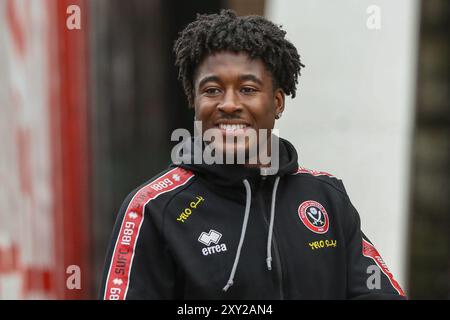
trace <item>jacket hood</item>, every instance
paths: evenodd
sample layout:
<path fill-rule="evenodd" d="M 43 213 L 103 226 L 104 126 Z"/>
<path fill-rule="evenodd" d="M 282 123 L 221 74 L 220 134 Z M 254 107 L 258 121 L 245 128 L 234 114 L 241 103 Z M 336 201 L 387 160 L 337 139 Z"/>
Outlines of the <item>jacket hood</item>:
<path fill-rule="evenodd" d="M 203 154 L 204 147 L 201 140 L 193 138 L 187 142 L 189 146 L 183 144 L 179 154 L 184 159 L 189 159 L 189 161 L 185 161 L 180 164 L 173 164 L 170 166 L 177 166 L 192 171 L 198 175 L 209 179 L 213 179 L 214 183 L 223 186 L 234 186 L 238 185 L 242 186 L 242 182 L 245 178 L 250 181 L 254 181 L 265 175 L 272 175 L 281 177 L 296 172 L 298 168 L 298 155 L 293 145 L 286 140 L 275 136 L 276 139 L 279 139 L 279 164 L 277 172 L 267 172 L 263 169 L 256 167 L 247 167 L 243 165 L 235 164 L 205 164 L 202 159 L 200 163 L 193 162 L 194 156 L 194 145 L 197 144 L 197 150 Z M 187 157 L 183 156 L 183 149 L 190 153 Z"/>

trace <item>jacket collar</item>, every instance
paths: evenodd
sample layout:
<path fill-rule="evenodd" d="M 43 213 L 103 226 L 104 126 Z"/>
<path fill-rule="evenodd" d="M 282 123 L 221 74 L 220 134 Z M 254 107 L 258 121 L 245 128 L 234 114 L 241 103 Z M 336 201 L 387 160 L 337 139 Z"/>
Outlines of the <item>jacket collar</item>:
<path fill-rule="evenodd" d="M 245 178 L 252 184 L 258 183 L 261 177 L 261 172 L 260 168 L 254 167 L 250 168 L 243 165 L 232 164 L 206 164 L 204 163 L 196 164 L 192 161 L 194 156 L 193 151 L 194 150 L 193 146 L 196 142 L 192 138 L 189 142 L 191 147 L 187 149 L 192 151 L 190 157 L 191 163 L 172 164 L 172 166 L 178 166 L 194 172 L 197 175 L 204 178 L 212 184 L 224 187 L 235 187 L 239 186 L 243 188 L 242 182 Z M 293 145 L 285 139 L 279 138 L 279 170 L 273 175 L 282 177 L 296 172 L 298 167 L 298 155 Z M 200 149 L 203 151 L 203 144 Z"/>

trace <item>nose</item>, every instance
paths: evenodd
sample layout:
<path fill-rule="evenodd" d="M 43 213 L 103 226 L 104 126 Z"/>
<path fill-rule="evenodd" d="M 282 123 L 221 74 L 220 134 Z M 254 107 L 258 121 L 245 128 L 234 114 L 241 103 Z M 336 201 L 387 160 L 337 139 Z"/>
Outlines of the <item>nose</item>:
<path fill-rule="evenodd" d="M 234 90 L 228 90 L 225 94 L 223 100 L 218 106 L 218 109 L 224 113 L 226 113 L 230 114 L 238 112 L 242 110 L 242 107 L 239 101 L 237 95 L 232 91 Z"/>

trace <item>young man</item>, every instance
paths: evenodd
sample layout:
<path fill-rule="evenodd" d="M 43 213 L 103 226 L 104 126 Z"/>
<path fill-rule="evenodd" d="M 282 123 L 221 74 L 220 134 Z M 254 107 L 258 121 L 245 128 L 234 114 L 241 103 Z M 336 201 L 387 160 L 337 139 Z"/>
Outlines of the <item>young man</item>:
<path fill-rule="evenodd" d="M 360 230 L 360 217 L 352 205 L 341 181 L 332 175 L 299 167 L 296 150 L 288 141 L 280 138 L 276 152 L 268 147 L 272 162 L 263 164 L 258 156 L 252 165 L 249 150 L 256 144 L 260 146 L 264 137 L 270 137 L 275 121 L 282 115 L 286 94 L 295 97 L 296 85 L 302 64 L 296 49 L 285 37 L 285 31 L 260 16 L 237 17 L 232 11 L 224 10 L 220 14 L 200 15 L 182 31 L 175 45 L 176 62 L 184 89 L 203 133 L 215 129 L 224 140 L 202 141 L 201 151 L 214 144 L 214 155 L 245 151 L 244 163 L 227 164 L 185 161 L 164 171 L 130 194 L 120 210 L 108 252 L 100 296 L 105 299 L 340 299 L 355 298 L 398 299 L 404 297 L 404 293 L 389 271 L 375 248 Z M 257 138 L 238 141 L 233 139 L 252 130 L 265 133 Z M 185 160 L 195 159 L 194 151 L 185 153 Z M 275 170 L 263 170 L 273 166 L 274 156 L 278 162 Z"/>

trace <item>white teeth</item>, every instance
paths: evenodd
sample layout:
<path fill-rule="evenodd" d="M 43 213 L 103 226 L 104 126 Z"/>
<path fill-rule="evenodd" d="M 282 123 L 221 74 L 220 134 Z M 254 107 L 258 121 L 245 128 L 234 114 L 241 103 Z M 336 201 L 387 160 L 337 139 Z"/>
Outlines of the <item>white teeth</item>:
<path fill-rule="evenodd" d="M 247 126 L 243 124 L 219 124 L 219 128 L 224 130 L 231 131 L 237 130 L 239 129 L 243 129 Z"/>

